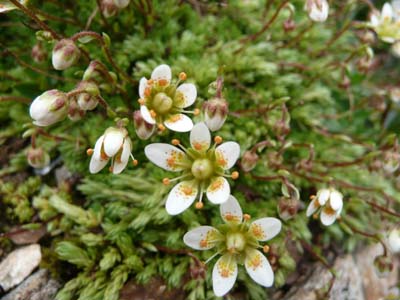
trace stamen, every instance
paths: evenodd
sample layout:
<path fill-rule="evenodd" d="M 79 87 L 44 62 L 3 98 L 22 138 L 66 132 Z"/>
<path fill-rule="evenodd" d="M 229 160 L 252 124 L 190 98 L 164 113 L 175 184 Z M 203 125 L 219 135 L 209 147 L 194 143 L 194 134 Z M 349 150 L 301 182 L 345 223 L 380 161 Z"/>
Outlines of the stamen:
<path fill-rule="evenodd" d="M 220 254 L 220 251 L 216 253 L 206 260 L 204 263 L 205 264 L 209 263 L 210 261 L 218 255 Z"/>
<path fill-rule="evenodd" d="M 315 195 L 311 195 L 310 198 L 312 200 L 314 200 L 316 196 Z"/>
<path fill-rule="evenodd" d="M 234 181 L 235 180 L 239 178 L 239 172 L 235 171 L 233 173 L 232 171 L 231 177 Z"/>
<path fill-rule="evenodd" d="M 139 100 L 138 98 L 138 102 L 140 105 L 144 105 L 145 104 L 145 100 L 141 98 Z"/>
<path fill-rule="evenodd" d="M 185 72 L 181 72 L 179 75 L 179 79 L 182 81 L 186 80 L 187 78 L 187 74 Z"/>
<path fill-rule="evenodd" d="M 158 124 L 158 128 L 160 131 L 164 131 L 166 129 L 164 125 L 160 124 Z"/>
<path fill-rule="evenodd" d="M 133 158 L 132 164 L 135 166 L 139 165 L 138 164 L 138 160 L 134 159 Z"/>
<path fill-rule="evenodd" d="M 215 136 L 214 141 L 216 144 L 221 144 L 223 140 L 222 137 L 218 136 Z"/>
<path fill-rule="evenodd" d="M 91 156 L 94 152 L 94 150 L 90 148 L 89 149 L 88 148 L 86 152 L 88 156 Z"/>
<path fill-rule="evenodd" d="M 251 218 L 252 217 L 248 214 L 244 214 L 243 217 L 243 218 L 245 221 L 249 221 Z"/>
<path fill-rule="evenodd" d="M 164 79 L 159 79 L 158 81 L 158 85 L 161 86 L 166 86 L 168 84 L 168 80 Z"/>
<path fill-rule="evenodd" d="M 153 119 L 155 119 L 157 115 L 155 111 L 154 110 L 150 110 L 150 114 Z"/>
<path fill-rule="evenodd" d="M 196 108 L 197 109 L 194 109 L 193 113 L 196 117 L 197 116 L 200 114 L 200 109 Z"/>
<path fill-rule="evenodd" d="M 263 248 L 263 252 L 266 253 L 268 253 L 270 251 L 270 247 L 267 245 L 265 245 L 261 248 Z"/>
<path fill-rule="evenodd" d="M 203 203 L 199 201 L 200 202 L 196 202 L 195 207 L 197 209 L 201 209 L 205 206 L 204 205 Z"/>
<path fill-rule="evenodd" d="M 192 176 L 189 174 L 185 174 L 177 177 L 171 178 L 173 179 L 169 178 L 164 178 L 162 181 L 164 185 L 168 185 L 172 182 L 179 181 L 177 180 L 183 179 L 189 176 Z"/>
<path fill-rule="evenodd" d="M 154 80 L 153 79 L 149 79 L 147 82 L 148 85 L 152 85 L 154 82 Z"/>
<path fill-rule="evenodd" d="M 314 215 L 313 213 L 313 218 L 316 219 L 318 219 L 318 214 L 316 212 Z"/>
<path fill-rule="evenodd" d="M 172 144 L 176 146 L 180 144 L 180 140 L 176 139 L 173 139 L 171 142 Z"/>
<path fill-rule="evenodd" d="M 168 178 L 164 178 L 162 181 L 164 185 L 169 185 L 170 183 L 170 179 Z"/>

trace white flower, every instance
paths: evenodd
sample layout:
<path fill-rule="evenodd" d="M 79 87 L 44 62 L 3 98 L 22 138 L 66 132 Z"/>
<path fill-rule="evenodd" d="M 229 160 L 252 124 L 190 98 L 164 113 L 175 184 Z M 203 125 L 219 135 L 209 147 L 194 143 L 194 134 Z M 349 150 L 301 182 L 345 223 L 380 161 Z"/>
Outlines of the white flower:
<path fill-rule="evenodd" d="M 62 39 L 56 43 L 53 49 L 52 54 L 52 62 L 54 69 L 59 70 L 64 70 L 75 64 L 79 59 L 81 53 L 79 49 L 73 41 L 69 39 Z"/>
<path fill-rule="evenodd" d="M 173 181 L 182 179 L 184 180 L 173 187 L 168 196 L 166 203 L 166 210 L 171 215 L 176 215 L 181 213 L 185 210 L 199 197 L 199 202 L 196 206 L 201 209 L 203 193 L 206 193 L 208 200 L 215 204 L 220 204 L 226 201 L 230 194 L 230 187 L 226 177 L 231 177 L 235 179 L 238 177 L 238 172 L 233 172 L 231 176 L 224 173 L 234 166 L 240 154 L 240 146 L 234 142 L 226 142 L 216 147 L 215 145 L 211 146 L 211 135 L 209 130 L 204 123 L 198 123 L 193 128 L 190 134 L 190 138 L 191 148 L 186 149 L 180 144 L 178 140 L 173 140 L 173 144 L 179 147 L 177 147 L 167 144 L 157 143 L 146 146 L 145 153 L 148 159 L 156 165 L 168 171 L 177 172 L 183 172 L 182 176 L 172 179 L 165 178 L 163 183 L 168 184 Z M 215 137 L 216 144 L 222 143 L 221 137 Z"/>
<path fill-rule="evenodd" d="M 141 105 L 141 113 L 146 122 L 150 124 L 157 124 L 160 130 L 164 130 L 166 127 L 173 131 L 182 132 L 189 132 L 193 127 L 193 121 L 183 113 L 191 113 L 183 109 L 190 106 L 195 102 L 197 95 L 197 90 L 194 84 L 190 83 L 185 83 L 178 86 L 181 80 L 186 80 L 186 74 L 181 73 L 177 82 L 173 83 L 171 81 L 172 75 L 170 67 L 164 64 L 155 68 L 151 75 L 151 79 L 141 78 L 139 85 L 139 102 Z M 195 111 L 192 113 L 196 114 L 199 112 Z"/>
<path fill-rule="evenodd" d="M 32 147 L 28 149 L 27 154 L 27 158 L 28 164 L 34 168 L 43 168 L 49 165 L 50 161 L 50 157 L 47 151 L 40 147 L 34 148 Z"/>
<path fill-rule="evenodd" d="M 389 234 L 388 239 L 388 243 L 390 250 L 394 253 L 400 253 L 400 228 L 395 228 L 397 229 L 393 229 Z"/>
<path fill-rule="evenodd" d="M 2 13 L 7 12 L 12 10 L 17 9 L 17 7 L 9 1 L 0 1 L 0 13 Z M 28 2 L 28 0 L 18 0 L 22 5 L 26 6 L 26 5 Z"/>
<path fill-rule="evenodd" d="M 370 16 L 370 21 L 366 24 L 372 28 L 383 41 L 389 43 L 393 43 L 400 39 L 400 19 L 399 8 L 395 8 L 389 3 L 385 3 L 382 9 L 381 13 L 378 11 L 374 11 Z"/>
<path fill-rule="evenodd" d="M 315 21 L 316 22 L 325 22 L 328 16 L 329 12 L 329 5 L 327 1 L 328 0 L 306 0 L 305 6 L 305 10 L 306 10 L 311 20 Z"/>
<path fill-rule="evenodd" d="M 221 216 L 225 223 L 216 228 L 209 226 L 200 226 L 186 233 L 183 239 L 185 244 L 190 247 L 197 250 L 207 250 L 216 248 L 221 256 L 214 266 L 212 274 L 213 289 L 216 296 L 223 296 L 231 290 L 236 280 L 238 272 L 238 264 L 244 264 L 246 270 L 250 277 L 257 283 L 265 287 L 272 287 L 274 280 L 274 273 L 266 257 L 257 249 L 262 247 L 266 253 L 270 247 L 267 246 L 261 247 L 258 242 L 265 242 L 275 237 L 281 230 L 282 225 L 279 219 L 273 218 L 262 218 L 248 223 L 250 216 L 243 214 L 240 206 L 235 197 L 231 196 L 227 202 L 221 204 L 220 209 Z"/>
<path fill-rule="evenodd" d="M 135 128 L 136 133 L 140 139 L 145 140 L 151 137 L 153 134 L 155 130 L 155 126 L 156 125 L 147 123 L 143 118 L 141 113 L 139 112 L 141 111 L 136 111 L 133 113 L 133 117 Z"/>
<path fill-rule="evenodd" d="M 95 145 L 94 150 L 90 149 L 88 150 L 88 154 L 92 155 L 89 168 L 91 174 L 97 173 L 105 167 L 110 159 L 111 157 L 111 164 L 110 171 L 115 174 L 121 173 L 125 168 L 131 156 L 135 165 L 137 162 L 133 157 L 131 153 L 132 144 L 127 131 L 125 128 L 121 128 L 109 127 L 105 132 L 97 141 Z"/>
<path fill-rule="evenodd" d="M 339 217 L 343 207 L 343 195 L 339 192 L 332 188 L 327 189 L 322 189 L 318 191 L 317 195 L 312 197 L 312 200 L 307 209 L 306 213 L 307 217 L 311 216 L 321 208 L 320 217 L 321 221 L 323 225 L 328 226 L 334 223 L 337 218 Z"/>
<path fill-rule="evenodd" d="M 60 91 L 54 89 L 45 92 L 33 100 L 33 101 L 30 107 L 30 116 L 34 121 L 33 123 L 38 126 L 48 126 L 53 124 L 64 119 L 67 115 L 68 109 L 68 99 L 66 94 Z"/>

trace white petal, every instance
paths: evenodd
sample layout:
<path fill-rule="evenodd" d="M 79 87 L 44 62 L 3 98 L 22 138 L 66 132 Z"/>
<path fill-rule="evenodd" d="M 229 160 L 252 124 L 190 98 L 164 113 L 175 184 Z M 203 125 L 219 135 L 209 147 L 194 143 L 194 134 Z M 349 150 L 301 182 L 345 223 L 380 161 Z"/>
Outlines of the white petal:
<path fill-rule="evenodd" d="M 98 173 L 108 162 L 108 158 L 106 159 L 102 159 L 101 156 L 101 152 L 102 146 L 104 139 L 104 135 L 102 135 L 102 136 L 98 138 L 95 145 L 93 154 L 92 155 L 89 167 L 89 170 L 91 174 Z"/>
<path fill-rule="evenodd" d="M 230 195 L 230 187 L 228 181 L 223 177 L 215 177 L 211 182 L 208 188 L 207 189 L 207 196 L 208 200 L 214 204 L 219 204 L 223 203 L 227 201 Z"/>
<path fill-rule="evenodd" d="M 212 274 L 213 289 L 214 293 L 217 297 L 221 297 L 227 293 L 231 290 L 236 280 L 238 272 L 237 264 L 235 259 L 230 254 L 226 254 L 220 257 L 214 266 Z"/>
<path fill-rule="evenodd" d="M 151 116 L 150 112 L 146 106 L 145 105 L 141 105 L 140 110 L 142 116 L 145 121 L 150 124 L 154 124 L 156 123 L 155 119 Z"/>
<path fill-rule="evenodd" d="M 328 189 L 321 189 L 323 190 L 319 190 L 316 196 L 317 200 L 321 206 L 325 205 L 328 200 L 330 196 L 330 190 Z"/>
<path fill-rule="evenodd" d="M 391 3 L 385 3 L 382 9 L 382 13 L 381 15 L 383 19 L 387 19 L 391 20 L 393 16 L 393 10 L 391 5 L 389 4 Z"/>
<path fill-rule="evenodd" d="M 177 96 L 174 97 L 182 97 L 182 106 L 179 105 L 179 107 L 185 108 L 192 105 L 195 101 L 197 96 L 197 90 L 195 85 L 191 83 L 184 83 L 177 88 L 176 93 L 177 91 Z"/>
<path fill-rule="evenodd" d="M 274 280 L 274 274 L 272 269 L 267 259 L 260 251 L 253 249 L 246 251 L 245 266 L 246 270 L 250 277 L 257 283 L 265 287 L 272 287 Z"/>
<path fill-rule="evenodd" d="M 118 174 L 122 172 L 125 168 L 128 163 L 131 153 L 131 143 L 129 138 L 126 138 L 123 144 L 123 147 L 120 159 L 119 161 L 117 157 L 114 160 L 114 164 L 112 170 L 113 174 Z"/>
<path fill-rule="evenodd" d="M 107 156 L 112 157 L 120 150 L 123 144 L 124 138 L 123 134 L 118 130 L 111 130 L 107 132 L 106 132 L 104 136 L 104 144 L 103 142 L 104 148 L 104 152 L 105 152 Z"/>
<path fill-rule="evenodd" d="M 265 217 L 267 218 L 262 218 L 254 221 L 250 226 L 249 231 L 257 240 L 261 241 L 265 241 L 269 240 L 273 238 L 281 231 L 282 225 L 281 221 L 279 219 L 270 217 Z"/>
<path fill-rule="evenodd" d="M 215 114 L 211 119 L 207 113 L 205 115 L 205 122 L 208 128 L 213 132 L 219 130 L 223 125 L 226 119 L 226 116 L 224 116 L 224 117 L 219 114 Z"/>
<path fill-rule="evenodd" d="M 147 86 L 147 79 L 144 77 L 143 76 L 140 80 L 139 85 L 139 94 L 140 98 L 144 99 L 145 97 L 144 93 L 145 89 Z"/>
<path fill-rule="evenodd" d="M 335 190 L 333 190 L 330 195 L 330 207 L 336 211 L 342 208 L 343 204 L 343 197 L 341 193 Z"/>
<path fill-rule="evenodd" d="M 193 123 L 190 118 L 183 114 L 176 114 L 167 119 L 164 123 L 165 126 L 169 129 L 173 131 L 180 132 L 187 132 L 193 129 Z"/>
<path fill-rule="evenodd" d="M 388 241 L 389 247 L 393 253 L 399 253 L 400 251 L 400 229 L 393 229 L 390 233 L 388 237 Z"/>
<path fill-rule="evenodd" d="M 153 71 L 151 75 L 151 79 L 156 80 L 167 80 L 169 84 L 170 80 L 171 82 L 172 75 L 171 70 L 169 66 L 165 64 L 164 64 L 157 66 Z"/>
<path fill-rule="evenodd" d="M 335 221 L 337 217 L 337 216 L 336 212 L 328 208 L 323 208 L 321 212 L 320 217 L 322 224 L 326 226 L 332 225 Z"/>
<path fill-rule="evenodd" d="M 186 156 L 184 152 L 177 148 L 171 145 L 162 143 L 156 143 L 145 146 L 145 154 L 148 159 L 153 163 L 159 167 L 164 169 L 168 171 L 180 171 L 184 168 L 178 165 Z"/>
<path fill-rule="evenodd" d="M 307 206 L 306 216 L 309 217 L 317 211 L 320 206 L 316 198 L 314 198 L 310 203 L 308 207 Z"/>
<path fill-rule="evenodd" d="M 183 181 L 174 186 L 170 192 L 167 199 L 166 204 L 166 210 L 168 214 L 172 215 L 176 215 L 181 213 L 191 206 L 191 205 L 197 197 L 198 191 L 197 187 L 193 181 Z"/>
<path fill-rule="evenodd" d="M 198 150 L 202 150 L 204 151 L 209 149 L 211 142 L 211 135 L 209 130 L 205 123 L 201 122 L 196 124 L 195 124 L 193 128 L 190 133 L 190 139 L 191 147 L 194 149 Z"/>
<path fill-rule="evenodd" d="M 230 195 L 227 201 L 221 204 L 220 207 L 220 212 L 222 219 L 226 222 L 241 223 L 242 221 L 243 215 L 242 210 L 236 198 L 232 195 Z"/>
<path fill-rule="evenodd" d="M 370 23 L 372 27 L 376 27 L 379 26 L 379 16 L 375 14 L 371 14 L 370 17 Z"/>
<path fill-rule="evenodd" d="M 213 248 L 216 244 L 217 239 L 220 234 L 218 230 L 213 227 L 209 226 L 200 226 L 186 233 L 183 238 L 184 243 L 188 246 L 196 250 L 207 250 Z"/>
<path fill-rule="evenodd" d="M 225 142 L 216 148 L 217 163 L 224 169 L 226 170 L 231 168 L 236 162 L 240 155 L 240 147 L 238 143 L 234 142 Z"/>

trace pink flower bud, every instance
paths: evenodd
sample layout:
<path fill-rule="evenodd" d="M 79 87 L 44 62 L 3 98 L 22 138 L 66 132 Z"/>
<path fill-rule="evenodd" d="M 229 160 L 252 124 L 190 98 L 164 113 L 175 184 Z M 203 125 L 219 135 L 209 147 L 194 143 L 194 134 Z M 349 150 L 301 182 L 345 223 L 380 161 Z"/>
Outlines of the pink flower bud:
<path fill-rule="evenodd" d="M 38 43 L 32 48 L 31 52 L 31 56 L 36 63 L 40 63 L 46 60 L 47 58 L 47 53 L 43 47 L 42 44 Z"/>
<path fill-rule="evenodd" d="M 70 102 L 68 109 L 68 118 L 72 121 L 77 121 L 81 119 L 85 115 L 85 111 L 81 109 L 76 100 L 77 99 L 71 99 Z"/>
<path fill-rule="evenodd" d="M 246 172 L 249 172 L 254 169 L 259 159 L 259 157 L 255 152 L 251 151 L 245 151 L 242 157 L 241 161 L 241 165 L 242 169 Z"/>
<path fill-rule="evenodd" d="M 155 124 L 152 124 L 148 123 L 144 120 L 140 111 L 136 111 L 133 113 L 133 117 L 136 133 L 140 139 L 145 140 L 151 137 L 154 132 L 155 128 Z"/>
<path fill-rule="evenodd" d="M 87 110 L 91 110 L 95 109 L 98 103 L 98 98 L 96 97 L 100 94 L 98 86 L 94 82 L 88 81 L 82 81 L 78 84 L 77 89 L 81 90 L 81 89 L 86 91 L 88 92 L 81 93 L 76 97 L 77 99 L 77 104 L 79 105 L 80 109 L 85 111 Z"/>
<path fill-rule="evenodd" d="M 227 117 L 229 110 L 228 106 L 228 102 L 223 98 L 219 98 L 215 97 L 207 101 L 203 104 L 203 107 L 205 115 L 205 122 L 208 128 L 212 131 L 216 131 L 220 129 L 223 125 Z"/>
<path fill-rule="evenodd" d="M 285 220 L 285 221 L 290 219 L 294 217 L 297 213 L 300 205 L 300 202 L 293 197 L 294 198 L 281 197 L 278 203 L 278 213 L 281 219 Z"/>
<path fill-rule="evenodd" d="M 393 269 L 394 265 L 392 260 L 389 256 L 379 255 L 381 256 L 377 256 L 374 261 L 374 265 L 376 269 L 377 275 L 380 277 L 386 277 Z"/>
<path fill-rule="evenodd" d="M 29 165 L 34 168 L 43 168 L 50 164 L 50 158 L 49 154 L 42 148 L 40 147 L 38 148 L 29 148 L 27 152 L 27 160 Z"/>
<path fill-rule="evenodd" d="M 30 115 L 33 120 L 33 123 L 38 126 L 48 126 L 53 124 L 64 119 L 67 115 L 68 99 L 66 94 L 60 91 L 53 89 L 46 92 L 34 99 L 30 107 Z"/>
<path fill-rule="evenodd" d="M 101 0 L 101 10 L 103 14 L 107 19 L 116 15 L 119 9 L 120 8 L 116 5 L 114 0 Z"/>
<path fill-rule="evenodd" d="M 327 1 L 328 0 L 307 0 L 305 5 L 305 9 L 309 15 L 310 19 L 316 22 L 323 22 L 327 19 L 329 11 L 329 5 Z"/>
<path fill-rule="evenodd" d="M 52 61 L 53 67 L 57 70 L 64 70 L 75 64 L 79 60 L 80 54 L 80 50 L 72 40 L 68 39 L 62 39 L 56 43 L 53 49 L 52 56 Z"/>

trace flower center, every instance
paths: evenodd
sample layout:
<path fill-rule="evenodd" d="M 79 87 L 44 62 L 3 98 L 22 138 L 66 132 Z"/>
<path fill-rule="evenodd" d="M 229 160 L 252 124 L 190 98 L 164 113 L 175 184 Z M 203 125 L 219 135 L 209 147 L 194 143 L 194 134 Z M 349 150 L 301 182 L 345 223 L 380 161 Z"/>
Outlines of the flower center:
<path fill-rule="evenodd" d="M 212 164 L 209 159 L 198 159 L 193 162 L 191 170 L 193 175 L 196 179 L 202 180 L 207 179 L 213 174 L 213 168 Z"/>
<path fill-rule="evenodd" d="M 227 234 L 226 241 L 227 248 L 229 252 L 236 253 L 234 252 L 239 252 L 243 251 L 246 245 L 246 240 L 242 233 L 234 232 L 236 233 L 231 233 Z"/>
<path fill-rule="evenodd" d="M 172 100 L 167 94 L 163 93 L 159 93 L 155 95 L 152 105 L 155 111 L 160 114 L 164 114 L 168 112 L 172 107 L 173 106 L 173 102 Z"/>

